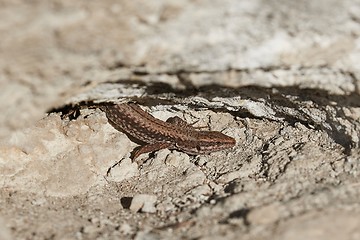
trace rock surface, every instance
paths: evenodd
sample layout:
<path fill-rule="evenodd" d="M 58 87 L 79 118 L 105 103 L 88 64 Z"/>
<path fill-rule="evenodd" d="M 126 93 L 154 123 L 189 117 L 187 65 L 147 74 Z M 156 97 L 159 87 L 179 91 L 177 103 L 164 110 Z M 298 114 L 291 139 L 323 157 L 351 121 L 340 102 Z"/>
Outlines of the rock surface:
<path fill-rule="evenodd" d="M 112 1 L 12 1 L 4 0 L 0 9 L 0 111 L 0 239 L 151 239 L 188 238 L 215 239 L 358 239 L 360 235 L 360 180 L 360 17 L 360 0 L 282 1 L 205 1 Z M 134 101 L 157 118 L 164 120 L 175 115 L 200 128 L 220 131 L 235 138 L 238 144 L 232 149 L 201 156 L 193 156 L 167 149 L 141 156 L 139 162 L 131 163 L 130 154 L 137 145 L 125 135 L 112 127 L 99 107 L 104 102 L 119 102 Z"/>

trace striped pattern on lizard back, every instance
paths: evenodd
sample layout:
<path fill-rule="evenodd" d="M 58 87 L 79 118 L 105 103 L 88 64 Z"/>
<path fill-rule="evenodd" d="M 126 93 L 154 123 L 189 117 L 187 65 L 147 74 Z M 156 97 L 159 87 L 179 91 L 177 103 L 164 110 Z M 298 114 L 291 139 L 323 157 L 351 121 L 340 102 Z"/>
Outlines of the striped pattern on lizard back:
<path fill-rule="evenodd" d="M 233 147 L 236 143 L 235 139 L 219 132 L 215 131 L 198 131 L 183 120 L 178 117 L 170 118 L 165 122 L 155 118 L 151 115 L 143 110 L 137 105 L 133 103 L 122 103 L 124 104 L 112 105 L 105 105 L 101 107 L 105 112 L 109 120 L 116 129 L 121 130 L 140 141 L 147 143 L 134 153 L 133 158 L 134 159 L 141 154 L 158 150 L 165 148 L 176 149 L 183 151 L 190 154 L 205 154 Z"/>

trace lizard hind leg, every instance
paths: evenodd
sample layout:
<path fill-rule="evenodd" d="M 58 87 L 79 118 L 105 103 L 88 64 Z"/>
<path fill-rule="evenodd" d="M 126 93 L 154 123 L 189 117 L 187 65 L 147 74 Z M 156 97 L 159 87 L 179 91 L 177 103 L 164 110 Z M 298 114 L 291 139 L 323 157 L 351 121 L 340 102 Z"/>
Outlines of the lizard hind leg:
<path fill-rule="evenodd" d="M 159 150 L 171 147 L 174 144 L 167 142 L 156 142 L 158 143 L 148 144 L 147 144 L 143 146 L 138 147 L 137 149 L 133 151 L 131 158 L 133 161 L 142 154 L 147 153 L 153 152 Z"/>

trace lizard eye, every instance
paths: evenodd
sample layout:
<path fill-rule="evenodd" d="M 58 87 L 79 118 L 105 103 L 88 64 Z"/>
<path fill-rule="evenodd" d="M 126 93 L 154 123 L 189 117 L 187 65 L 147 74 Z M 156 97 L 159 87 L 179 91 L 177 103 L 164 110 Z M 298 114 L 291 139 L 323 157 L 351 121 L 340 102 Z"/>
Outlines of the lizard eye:
<path fill-rule="evenodd" d="M 201 148 L 198 144 L 196 147 L 197 152 L 198 151 L 202 150 L 201 149 Z"/>

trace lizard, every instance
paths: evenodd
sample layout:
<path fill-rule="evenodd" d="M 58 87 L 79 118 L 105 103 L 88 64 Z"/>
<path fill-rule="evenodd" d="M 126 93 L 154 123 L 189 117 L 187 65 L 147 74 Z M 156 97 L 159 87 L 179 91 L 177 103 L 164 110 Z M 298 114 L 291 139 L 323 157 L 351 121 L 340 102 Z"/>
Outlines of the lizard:
<path fill-rule="evenodd" d="M 235 139 L 220 132 L 216 131 L 200 131 L 183 120 L 178 117 L 171 117 L 164 121 L 156 118 L 142 109 L 141 107 L 134 103 L 122 103 L 120 104 L 110 104 L 102 105 L 101 108 L 105 113 L 110 124 L 118 130 L 121 130 L 131 137 L 141 142 L 143 145 L 134 151 L 131 158 L 134 160 L 142 154 L 148 153 L 167 148 L 170 149 L 179 150 L 191 155 L 206 154 L 234 147 L 236 143 Z"/>

